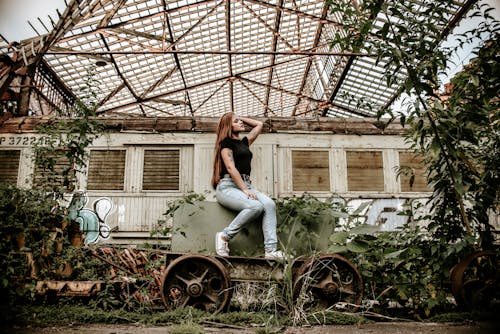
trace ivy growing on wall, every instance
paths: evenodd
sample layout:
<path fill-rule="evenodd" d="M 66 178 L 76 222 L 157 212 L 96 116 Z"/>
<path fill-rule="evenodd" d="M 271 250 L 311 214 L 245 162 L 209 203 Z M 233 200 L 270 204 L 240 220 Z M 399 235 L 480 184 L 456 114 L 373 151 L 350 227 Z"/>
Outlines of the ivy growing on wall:
<path fill-rule="evenodd" d="M 0 292 L 4 292 L 13 298 L 6 298 L 14 304 L 21 295 L 32 292 L 27 290 L 23 284 L 25 279 L 61 277 L 61 264 L 76 261 L 73 265 L 79 261 L 78 257 L 82 253 L 81 249 L 70 247 L 70 235 L 81 233 L 79 223 L 71 220 L 64 205 L 60 200 L 76 188 L 77 173 L 86 167 L 88 146 L 102 133 L 102 127 L 95 118 L 96 102 L 96 95 L 93 89 L 96 85 L 93 79 L 93 68 L 91 68 L 82 89 L 84 98 L 75 102 L 74 106 L 68 110 L 60 110 L 50 119 L 38 127 L 37 131 L 44 139 L 37 142 L 33 148 L 35 171 L 33 189 L 20 188 L 10 185 L 0 184 L 0 264 L 5 269 L 0 276 Z M 74 266 L 73 272 L 78 273 L 79 266 Z"/>
<path fill-rule="evenodd" d="M 97 96 L 95 91 L 96 83 L 94 77 L 95 66 L 88 70 L 86 79 L 81 89 L 83 98 L 75 101 L 74 105 L 68 110 L 59 110 L 51 119 L 37 127 L 38 133 L 47 139 L 37 142 L 34 148 L 34 158 L 35 172 L 34 183 L 37 188 L 53 193 L 56 197 L 60 197 L 65 193 L 73 191 L 76 185 L 78 172 L 83 172 L 88 160 L 88 153 L 87 149 L 97 137 L 101 135 L 104 127 L 96 120 Z"/>

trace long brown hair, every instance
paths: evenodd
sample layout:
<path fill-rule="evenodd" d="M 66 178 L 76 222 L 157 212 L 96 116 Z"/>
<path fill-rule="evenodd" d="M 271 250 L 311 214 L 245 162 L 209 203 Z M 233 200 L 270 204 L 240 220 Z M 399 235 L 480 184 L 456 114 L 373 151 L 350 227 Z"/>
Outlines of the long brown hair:
<path fill-rule="evenodd" d="M 218 124 L 216 134 L 217 132 L 217 136 L 215 144 L 215 152 L 213 169 L 213 173 L 211 183 L 213 188 L 215 189 L 220 180 L 220 176 L 222 169 L 222 165 L 223 163 L 221 155 L 221 141 L 227 137 L 232 137 L 232 122 L 234 114 L 233 112 L 228 112 L 221 116 Z"/>

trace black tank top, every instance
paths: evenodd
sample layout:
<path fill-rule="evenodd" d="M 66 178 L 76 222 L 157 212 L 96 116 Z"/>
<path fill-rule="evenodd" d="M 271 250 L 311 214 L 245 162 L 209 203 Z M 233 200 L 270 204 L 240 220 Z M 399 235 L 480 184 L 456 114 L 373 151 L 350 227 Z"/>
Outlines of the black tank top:
<path fill-rule="evenodd" d="M 249 148 L 249 142 L 246 136 L 239 140 L 234 139 L 227 137 L 221 141 L 221 150 L 225 148 L 229 148 L 233 153 L 234 163 L 235 161 L 235 166 L 240 173 L 250 175 L 251 171 L 251 167 L 252 153 Z M 228 174 L 227 168 L 223 162 L 221 176 L 222 178 L 224 174 Z"/>

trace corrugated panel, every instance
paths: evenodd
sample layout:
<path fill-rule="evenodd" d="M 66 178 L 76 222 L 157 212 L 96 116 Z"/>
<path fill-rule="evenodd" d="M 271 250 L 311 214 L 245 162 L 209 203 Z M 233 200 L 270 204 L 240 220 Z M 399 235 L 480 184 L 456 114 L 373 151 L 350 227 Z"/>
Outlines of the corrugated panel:
<path fill-rule="evenodd" d="M 251 147 L 253 154 L 252 166 L 251 175 L 252 185 L 261 192 L 269 195 L 273 193 L 274 177 L 273 178 L 274 163 L 272 146 L 253 143 Z"/>
<path fill-rule="evenodd" d="M 370 151 L 366 152 L 356 151 L 346 151 L 347 169 L 347 173 L 348 191 L 384 191 L 384 184 L 383 167 L 382 152 L 378 151 Z"/>
<path fill-rule="evenodd" d="M 113 209 L 112 211 L 106 220 L 106 222 L 111 228 L 118 227 L 118 231 L 123 232 L 151 232 L 156 226 L 159 220 L 167 218 L 163 215 L 166 211 L 167 205 L 169 198 L 158 196 L 146 196 L 138 195 L 136 196 L 106 196 L 113 202 Z M 89 203 L 98 198 L 94 196 L 90 199 Z M 92 206 L 88 205 L 89 209 Z"/>
<path fill-rule="evenodd" d="M 195 151 L 194 156 L 196 156 L 194 163 L 193 171 L 194 185 L 193 189 L 197 192 L 204 193 L 202 192 L 213 190 L 211 184 L 211 179 L 213 171 L 214 151 L 214 147 L 213 143 L 205 145 L 195 145 Z M 183 182 L 187 182 L 184 179 Z"/>
<path fill-rule="evenodd" d="M 297 151 L 292 151 L 293 191 L 330 191 L 329 155 L 329 151 Z"/>
<path fill-rule="evenodd" d="M 17 184 L 20 156 L 20 150 L 0 150 L 0 159 L 1 163 L 0 166 L 0 183 Z"/>
<path fill-rule="evenodd" d="M 399 176 L 401 184 L 401 192 L 428 192 L 432 190 L 427 186 L 426 176 L 426 170 L 422 158 L 417 156 L 413 153 L 409 152 L 399 152 L 399 159 L 400 165 L 403 169 L 403 171 Z M 414 180 L 411 186 L 410 181 L 411 174 L 407 175 L 404 170 L 408 170 L 409 168 L 414 175 Z"/>
<path fill-rule="evenodd" d="M 179 148 L 174 150 L 145 150 L 144 153 L 143 181 L 142 190 L 179 190 L 179 170 L 180 152 Z"/>
<path fill-rule="evenodd" d="M 92 190 L 123 190 L 124 186 L 125 158 L 126 154 L 126 150 L 91 150 L 88 171 L 88 178 L 87 189 Z"/>

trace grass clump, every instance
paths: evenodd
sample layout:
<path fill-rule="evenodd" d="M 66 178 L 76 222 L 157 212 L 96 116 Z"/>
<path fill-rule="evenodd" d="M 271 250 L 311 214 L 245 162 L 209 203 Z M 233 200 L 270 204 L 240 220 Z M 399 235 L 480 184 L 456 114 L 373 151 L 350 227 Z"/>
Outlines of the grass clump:
<path fill-rule="evenodd" d="M 346 313 L 334 311 L 326 310 L 324 311 L 312 312 L 307 314 L 307 322 L 311 325 L 351 325 L 363 323 L 367 323 L 369 321 L 364 317 L 357 314 Z"/>
<path fill-rule="evenodd" d="M 202 326 L 199 325 L 195 323 L 185 323 L 181 324 L 172 326 L 169 330 L 169 334 L 204 334 L 205 332 Z"/>
<path fill-rule="evenodd" d="M 498 312 L 500 311 L 498 308 L 494 308 L 489 311 L 479 310 L 481 311 L 463 312 L 451 312 L 439 314 L 429 318 L 425 321 L 432 322 L 454 322 L 456 323 L 472 321 L 478 321 L 493 322 L 498 321 Z"/>
<path fill-rule="evenodd" d="M 210 316 L 207 320 L 213 322 L 217 322 L 223 324 L 227 324 L 241 326 L 250 325 L 248 324 L 261 326 L 265 325 L 268 321 L 271 315 L 266 312 L 249 312 L 237 311 L 233 312 L 221 313 Z"/>

